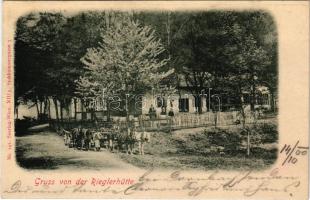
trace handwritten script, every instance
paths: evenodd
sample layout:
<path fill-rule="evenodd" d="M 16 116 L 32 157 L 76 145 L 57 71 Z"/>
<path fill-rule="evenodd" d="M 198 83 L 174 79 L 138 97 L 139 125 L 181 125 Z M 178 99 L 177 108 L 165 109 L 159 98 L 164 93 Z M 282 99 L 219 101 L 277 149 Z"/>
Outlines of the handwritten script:
<path fill-rule="evenodd" d="M 284 161 L 282 162 L 282 166 L 286 164 L 295 164 L 298 162 L 298 158 L 307 156 L 307 155 L 309 148 L 310 147 L 301 146 L 299 145 L 300 141 L 298 140 L 295 144 L 291 145 L 289 144 L 285 144 L 281 150 L 280 153 L 285 155 L 286 156 Z"/>
<path fill-rule="evenodd" d="M 168 192 L 175 192 L 182 193 L 190 197 L 195 197 L 207 193 L 209 194 L 213 192 L 235 192 L 248 197 L 256 195 L 261 192 L 282 193 L 285 195 L 293 196 L 299 187 L 301 183 L 298 177 L 281 175 L 279 169 L 275 168 L 270 171 L 267 175 L 261 176 L 256 175 L 251 171 L 238 172 L 233 175 L 227 176 L 221 175 L 220 171 L 206 172 L 197 176 L 199 177 L 188 176 L 185 171 L 174 171 L 163 177 L 157 175 L 159 174 L 152 169 L 150 169 L 135 180 L 133 184 L 121 187 L 119 186 L 109 185 L 97 187 L 90 187 L 90 185 L 85 184 L 65 186 L 54 185 L 30 186 L 24 185 L 22 181 L 20 180 L 15 181 L 8 189 L 3 192 L 8 193 L 18 193 L 57 194 L 71 193 L 75 194 L 90 193 L 98 195 L 99 194 L 112 194 L 120 196 L 141 195 L 148 195 L 148 193 L 157 192 L 163 193 Z"/>

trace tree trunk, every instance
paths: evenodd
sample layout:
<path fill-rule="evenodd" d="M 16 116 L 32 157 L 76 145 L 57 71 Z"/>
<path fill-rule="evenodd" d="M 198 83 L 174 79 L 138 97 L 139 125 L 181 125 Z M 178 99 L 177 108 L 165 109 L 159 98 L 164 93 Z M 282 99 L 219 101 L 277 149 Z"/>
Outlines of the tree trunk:
<path fill-rule="evenodd" d="M 239 96 L 240 98 L 240 108 L 241 120 L 242 128 L 245 128 L 245 117 L 246 119 L 244 108 L 244 100 L 243 95 L 241 92 Z M 241 91 L 240 89 L 239 91 Z"/>
<path fill-rule="evenodd" d="M 254 77 L 253 75 L 252 80 L 251 92 L 250 107 L 251 111 L 254 112 L 255 108 L 255 99 L 256 101 L 255 95 L 255 91 L 256 89 Z"/>
<path fill-rule="evenodd" d="M 42 115 L 42 109 L 43 111 L 42 101 L 40 99 L 39 104 L 39 111 L 41 117 Z"/>
<path fill-rule="evenodd" d="M 82 98 L 81 101 L 81 107 L 82 105 L 81 109 L 82 113 L 82 118 L 83 120 L 87 120 L 87 114 L 86 103 Z"/>
<path fill-rule="evenodd" d="M 71 116 L 70 112 L 70 108 L 69 105 L 66 104 L 65 107 L 66 114 L 66 118 L 70 121 Z"/>
<path fill-rule="evenodd" d="M 241 118 L 242 128 L 245 128 L 245 117 L 246 119 L 244 108 L 242 104 L 241 107 L 241 114 L 242 120 Z"/>
<path fill-rule="evenodd" d="M 253 101 L 256 101 L 252 99 L 254 99 L 253 96 L 252 96 L 250 104 L 250 109 L 253 113 L 255 110 L 255 102 Z"/>
<path fill-rule="evenodd" d="M 125 103 L 126 117 L 127 124 L 129 125 L 129 111 L 128 100 L 129 94 L 128 96 L 126 95 L 130 93 L 128 92 L 125 93 Z M 127 88 L 129 86 L 126 85 Z M 126 87 L 126 91 L 128 90 Z"/>
<path fill-rule="evenodd" d="M 250 134 L 249 130 L 245 128 L 245 121 L 246 117 L 244 109 L 244 100 L 242 92 L 241 87 L 239 87 L 239 91 L 240 103 L 241 108 L 240 109 L 242 120 L 241 118 L 242 129 L 247 132 L 247 156 L 251 155 L 250 154 Z"/>
<path fill-rule="evenodd" d="M 74 99 L 74 118 L 76 121 L 77 117 L 77 103 L 75 97 Z"/>
<path fill-rule="evenodd" d="M 199 102 L 198 109 L 198 113 L 201 114 L 202 114 L 202 97 L 199 93 L 198 98 L 198 104 Z"/>
<path fill-rule="evenodd" d="M 109 98 L 106 98 L 107 104 L 107 121 L 110 121 L 110 114 L 111 116 L 110 109 L 110 105 Z"/>
<path fill-rule="evenodd" d="M 81 119 L 84 120 L 85 120 L 84 107 L 84 101 L 85 100 L 81 99 Z M 86 117 L 87 119 L 87 116 Z"/>
<path fill-rule="evenodd" d="M 51 99 L 47 98 L 48 106 L 48 118 L 51 119 L 51 113 L 50 104 L 50 100 Z"/>
<path fill-rule="evenodd" d="M 39 111 L 39 107 L 37 102 L 36 100 L 35 104 L 37 112 L 37 120 L 39 120 L 40 112 Z"/>
<path fill-rule="evenodd" d="M 246 130 L 247 132 L 247 156 L 251 155 L 250 154 L 250 130 Z"/>
<path fill-rule="evenodd" d="M 59 117 L 58 106 L 57 99 L 55 98 L 53 98 L 54 104 L 55 105 L 56 117 L 57 121 L 59 121 Z"/>
<path fill-rule="evenodd" d="M 270 104 L 271 108 L 270 106 L 271 110 L 271 111 L 276 112 L 276 108 L 275 110 L 276 107 L 274 97 L 274 93 L 271 89 L 270 92 Z"/>
<path fill-rule="evenodd" d="M 60 101 L 60 116 L 62 122 L 63 120 L 63 101 Z"/>
<path fill-rule="evenodd" d="M 167 38 L 167 47 L 168 55 L 170 55 L 170 51 L 171 35 L 171 14 L 169 11 L 167 14 L 167 22 L 166 26 Z"/>
<path fill-rule="evenodd" d="M 47 98 L 45 98 L 44 103 L 44 109 L 43 112 L 45 116 L 47 113 L 47 107 L 48 109 L 47 102 Z"/>

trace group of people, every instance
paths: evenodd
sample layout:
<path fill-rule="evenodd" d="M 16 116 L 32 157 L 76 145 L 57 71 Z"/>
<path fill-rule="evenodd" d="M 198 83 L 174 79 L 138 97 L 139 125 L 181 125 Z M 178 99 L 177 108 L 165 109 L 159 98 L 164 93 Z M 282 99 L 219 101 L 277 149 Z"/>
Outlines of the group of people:
<path fill-rule="evenodd" d="M 129 154 L 133 153 L 135 144 L 138 143 L 139 154 L 144 154 L 144 143 L 150 141 L 150 134 L 144 130 L 138 131 L 136 126 L 121 129 L 119 126 L 115 125 L 113 127 L 109 128 L 91 129 L 81 128 L 81 126 L 74 128 L 70 131 L 62 129 L 62 132 L 64 140 L 64 144 L 70 148 L 74 148 L 80 150 L 90 150 L 99 151 L 103 147 L 108 149 L 113 152 L 116 149 L 120 151 L 124 150 Z"/>
<path fill-rule="evenodd" d="M 75 148 L 79 150 L 92 150 L 99 151 L 101 147 L 105 147 L 110 149 L 111 151 L 114 149 L 113 140 L 116 140 L 116 136 L 119 131 L 119 127 L 115 126 L 111 128 L 102 128 L 98 130 L 94 129 L 81 128 L 81 126 L 76 127 L 78 128 L 73 128 L 73 129 L 69 131 L 62 129 L 64 140 L 64 144 L 69 147 L 71 148 Z"/>
<path fill-rule="evenodd" d="M 152 105 L 154 104 L 152 104 L 149 109 L 149 116 L 151 120 L 154 120 L 157 116 L 156 110 L 154 106 Z M 172 108 L 173 107 L 171 107 L 168 113 L 168 116 L 173 117 L 174 117 L 174 112 Z M 165 109 L 167 108 L 165 107 L 161 107 Z"/>

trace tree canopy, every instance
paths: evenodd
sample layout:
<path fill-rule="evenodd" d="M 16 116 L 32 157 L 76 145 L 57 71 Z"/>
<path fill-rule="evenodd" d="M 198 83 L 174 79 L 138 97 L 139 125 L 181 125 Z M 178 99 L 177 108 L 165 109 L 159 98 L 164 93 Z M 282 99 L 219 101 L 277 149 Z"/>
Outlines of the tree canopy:
<path fill-rule="evenodd" d="M 173 69 L 166 71 L 162 68 L 166 65 L 168 59 L 160 59 L 159 57 L 165 50 L 160 40 L 155 37 L 155 32 L 148 26 L 141 26 L 139 22 L 133 19 L 132 15 L 120 15 L 102 35 L 102 40 L 97 47 L 87 49 L 87 53 L 82 57 L 81 61 L 85 65 L 88 72 L 85 77 L 84 77 L 79 80 L 84 81 L 86 77 L 89 83 L 85 85 L 87 88 L 91 84 L 109 94 L 120 94 L 121 96 L 128 95 L 139 95 L 148 90 L 157 87 L 161 80 L 169 75 L 173 72 Z M 82 82 L 78 82 L 79 86 L 84 92 L 84 84 L 79 84 Z M 126 110 L 129 108 L 126 104 Z"/>
<path fill-rule="evenodd" d="M 242 109 L 242 91 L 246 90 L 251 92 L 251 108 L 254 104 L 254 98 L 257 93 L 256 86 L 261 85 L 267 86 L 273 96 L 277 94 L 277 34 L 276 25 L 270 13 L 260 11 L 216 11 L 194 12 L 117 12 L 113 11 L 93 12 L 82 12 L 74 15 L 66 13 L 31 13 L 19 18 L 16 24 L 15 45 L 15 101 L 16 107 L 20 101 L 32 101 L 37 107 L 39 112 L 45 112 L 45 108 L 40 110 L 38 105 L 47 105 L 50 98 L 61 104 L 60 113 L 62 117 L 62 108 L 66 108 L 74 96 L 91 97 L 101 95 L 103 90 L 107 93 L 140 94 L 149 89 L 158 87 L 162 79 L 167 77 L 174 70 L 174 77 L 178 80 L 179 75 L 183 76 L 193 95 L 198 95 L 201 90 L 211 87 L 215 91 L 235 98 L 235 103 Z"/>

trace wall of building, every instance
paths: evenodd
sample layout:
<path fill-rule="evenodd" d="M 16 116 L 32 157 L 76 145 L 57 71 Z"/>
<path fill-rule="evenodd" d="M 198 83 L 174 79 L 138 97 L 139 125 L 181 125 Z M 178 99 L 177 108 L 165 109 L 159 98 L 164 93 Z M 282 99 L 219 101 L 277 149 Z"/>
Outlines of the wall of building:
<path fill-rule="evenodd" d="M 199 112 L 195 106 L 195 99 L 193 95 L 186 91 L 182 90 L 172 95 L 167 95 L 162 97 L 161 95 L 153 95 L 150 93 L 145 94 L 143 98 L 142 109 L 142 114 L 148 114 L 150 108 L 152 104 L 156 111 L 158 118 L 162 113 L 162 109 L 160 105 L 158 105 L 158 101 L 162 101 L 161 98 L 165 99 L 166 103 L 166 116 L 171 109 L 175 114 L 180 113 L 179 106 L 179 99 L 182 98 L 188 99 L 188 112 L 183 113 L 194 113 Z M 18 108 L 18 116 L 21 120 L 23 116 L 30 117 L 37 117 L 37 112 L 35 106 L 31 107 L 32 103 L 25 104 L 21 104 Z M 271 102 L 271 98 L 268 89 L 261 87 L 259 89 L 261 93 L 263 98 L 261 100 L 263 103 L 263 105 L 259 105 L 259 101 L 255 107 L 265 107 L 266 109 L 270 109 Z M 68 109 L 69 110 L 63 109 L 63 118 L 66 119 L 75 117 L 75 106 L 73 98 L 71 104 Z M 82 119 L 82 112 L 85 112 L 86 110 L 82 105 L 81 101 L 77 98 L 76 103 L 77 119 Z M 102 100 L 97 100 L 99 101 L 95 105 L 97 109 L 96 116 L 99 118 L 104 118 L 105 115 L 103 114 L 102 109 L 104 109 Z M 56 119 L 56 115 L 55 106 L 51 98 L 50 100 L 51 104 L 50 109 L 50 115 L 52 119 Z M 207 112 L 208 105 L 206 99 L 209 97 L 205 96 L 202 96 L 202 112 Z M 86 119 L 91 119 L 91 113 L 85 113 Z M 60 105 L 58 101 L 59 118 L 60 116 Z"/>
<path fill-rule="evenodd" d="M 167 96 L 153 95 L 151 93 L 147 93 L 144 97 L 142 108 L 142 114 L 148 114 L 149 112 L 150 107 L 153 105 L 155 109 L 158 116 L 160 115 L 162 110 L 161 106 L 158 106 L 158 101 L 164 101 L 161 99 L 165 99 L 167 107 L 166 110 L 166 115 L 171 110 L 176 114 L 180 112 L 179 107 L 179 99 L 188 99 L 188 112 L 183 112 L 186 113 L 194 113 L 198 112 L 198 108 L 196 107 L 195 106 L 195 99 L 193 95 L 185 91 L 180 91 L 180 93 Z M 201 96 L 202 107 L 202 111 L 205 112 L 207 111 L 206 98 L 206 96 Z"/>

